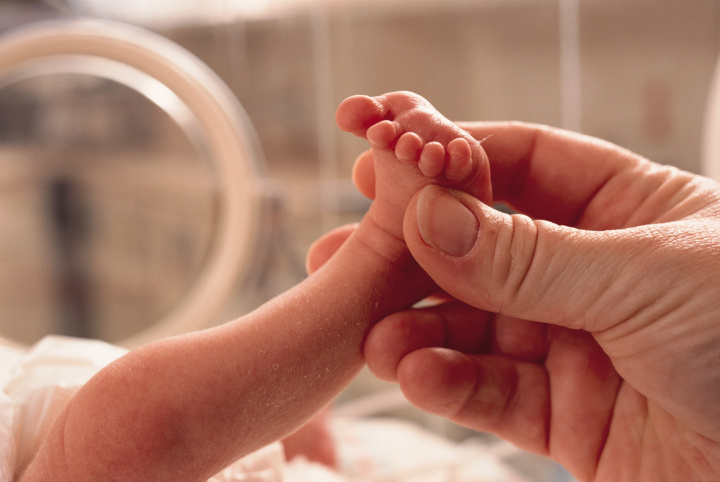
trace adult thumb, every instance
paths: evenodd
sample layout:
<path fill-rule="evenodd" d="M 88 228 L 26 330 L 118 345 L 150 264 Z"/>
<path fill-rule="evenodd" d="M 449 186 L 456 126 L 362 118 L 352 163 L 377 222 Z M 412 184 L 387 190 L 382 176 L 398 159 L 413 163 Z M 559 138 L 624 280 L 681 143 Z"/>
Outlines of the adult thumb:
<path fill-rule="evenodd" d="M 414 197 L 405 215 L 404 234 L 408 247 L 417 261 L 442 289 L 459 300 L 483 310 L 534 321 L 544 322 L 595 332 L 616 325 L 661 296 L 653 287 L 638 289 L 639 280 L 654 276 L 650 271 L 657 268 L 650 257 L 652 238 L 639 232 L 631 235 L 622 231 L 587 231 L 535 220 L 522 215 L 508 215 L 489 207 L 467 194 L 432 185 L 424 188 Z"/>

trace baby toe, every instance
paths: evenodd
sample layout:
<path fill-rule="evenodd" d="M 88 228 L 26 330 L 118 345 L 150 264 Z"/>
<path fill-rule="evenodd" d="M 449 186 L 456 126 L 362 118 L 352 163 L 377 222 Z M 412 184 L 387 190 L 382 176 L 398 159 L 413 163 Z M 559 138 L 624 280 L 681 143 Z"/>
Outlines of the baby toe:
<path fill-rule="evenodd" d="M 366 136 L 368 140 L 373 147 L 387 149 L 391 149 L 394 145 L 397 138 L 397 130 L 394 123 L 388 120 L 384 120 L 377 123 L 368 128 Z"/>
<path fill-rule="evenodd" d="M 448 160 L 445 169 L 445 174 L 448 179 L 455 182 L 459 182 L 465 180 L 472 173 L 473 165 L 472 149 L 467 140 L 463 138 L 455 138 L 447 146 Z"/>
<path fill-rule="evenodd" d="M 418 167 L 423 174 L 428 177 L 437 177 L 442 173 L 445 167 L 445 148 L 440 142 L 430 142 L 423 147 L 419 158 Z"/>
<path fill-rule="evenodd" d="M 398 160 L 408 163 L 416 163 L 419 161 L 424 142 L 420 136 L 413 132 L 406 132 L 400 136 L 395 147 L 395 153 Z"/>

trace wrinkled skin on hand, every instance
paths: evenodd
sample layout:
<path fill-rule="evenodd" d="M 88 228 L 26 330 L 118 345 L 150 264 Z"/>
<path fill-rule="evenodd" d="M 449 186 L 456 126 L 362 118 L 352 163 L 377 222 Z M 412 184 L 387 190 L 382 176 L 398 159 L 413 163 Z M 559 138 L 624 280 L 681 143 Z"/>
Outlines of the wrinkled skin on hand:
<path fill-rule="evenodd" d="M 630 152 L 599 140 L 540 126 L 515 123 L 461 125 L 482 142 L 491 164 L 493 194 L 521 214 L 504 215 L 461 193 L 452 194 L 479 219 L 479 235 L 473 249 L 464 256 L 447 256 L 426 241 L 433 229 L 432 204 L 440 188 L 425 188 L 410 204 L 405 218 L 404 237 L 414 257 L 451 299 L 435 306 L 396 313 L 377 324 L 367 337 L 364 354 L 371 370 L 382 379 L 398 382 L 409 400 L 418 407 L 478 430 L 493 432 L 527 450 L 554 458 L 581 480 L 720 480 L 720 186 L 709 179 L 650 162 Z M 360 191 L 372 198 L 374 173 L 365 153 L 357 162 L 354 177 Z M 316 243 L 308 263 L 320 264 L 350 229 L 345 228 Z"/>

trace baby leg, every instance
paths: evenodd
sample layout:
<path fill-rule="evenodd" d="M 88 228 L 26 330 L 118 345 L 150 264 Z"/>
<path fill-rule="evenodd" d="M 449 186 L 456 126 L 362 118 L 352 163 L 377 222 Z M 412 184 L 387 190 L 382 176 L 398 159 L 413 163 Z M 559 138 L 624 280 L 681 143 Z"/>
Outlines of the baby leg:
<path fill-rule="evenodd" d="M 395 92 L 376 97 L 360 96 L 350 97 L 341 103 L 336 114 L 336 122 L 341 129 L 368 140 L 373 152 L 375 179 L 375 201 L 368 214 L 375 223 L 395 237 L 402 239 L 402 222 L 407 205 L 414 194 L 425 185 L 436 184 L 465 191 L 488 203 L 492 200 L 488 160 L 479 141 L 440 114 L 433 106 L 420 96 L 407 92 Z"/>
<path fill-rule="evenodd" d="M 146 345 L 117 360 L 84 385 L 59 417 L 25 475 L 26 480 L 171 480 L 182 479 L 206 480 L 234 460 L 296 430 L 341 391 L 363 366 L 362 345 L 371 326 L 391 313 L 408 308 L 435 290 L 435 285 L 410 256 L 402 238 L 402 219 L 411 197 L 425 184 L 436 183 L 470 192 L 487 202 L 490 198 L 488 163 L 480 144 L 412 93 L 396 93 L 375 98 L 353 97 L 340 104 L 337 117 L 339 126 L 370 140 L 377 178 L 374 203 L 369 214 L 329 261 L 312 276 L 251 313 L 223 325 Z"/>

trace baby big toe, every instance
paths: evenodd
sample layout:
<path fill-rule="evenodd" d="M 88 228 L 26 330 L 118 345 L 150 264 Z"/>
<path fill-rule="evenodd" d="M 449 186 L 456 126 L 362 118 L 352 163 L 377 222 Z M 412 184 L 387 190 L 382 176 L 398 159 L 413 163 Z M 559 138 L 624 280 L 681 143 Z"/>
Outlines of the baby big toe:
<path fill-rule="evenodd" d="M 373 98 L 362 95 L 357 95 L 348 98 L 341 102 L 336 112 L 336 123 L 341 130 L 353 133 L 361 137 L 365 137 L 365 131 L 370 127 L 383 119 L 385 115 L 385 110 L 383 106 Z"/>

